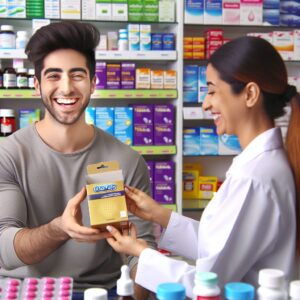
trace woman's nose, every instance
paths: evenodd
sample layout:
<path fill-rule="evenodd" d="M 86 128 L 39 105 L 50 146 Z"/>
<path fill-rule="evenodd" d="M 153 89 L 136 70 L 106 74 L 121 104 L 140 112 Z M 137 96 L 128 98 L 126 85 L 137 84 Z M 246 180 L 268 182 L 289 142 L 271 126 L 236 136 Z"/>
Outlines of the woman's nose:
<path fill-rule="evenodd" d="M 209 101 L 207 93 L 202 104 L 202 108 L 205 112 L 206 111 L 210 109 L 210 102 Z"/>

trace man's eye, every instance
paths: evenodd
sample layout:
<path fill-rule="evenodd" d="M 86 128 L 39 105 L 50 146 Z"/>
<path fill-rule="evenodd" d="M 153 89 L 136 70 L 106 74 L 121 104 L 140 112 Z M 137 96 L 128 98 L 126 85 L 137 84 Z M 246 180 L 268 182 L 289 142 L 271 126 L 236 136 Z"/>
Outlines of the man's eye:
<path fill-rule="evenodd" d="M 207 93 L 208 95 L 212 95 L 216 92 L 212 91 L 208 91 Z"/>
<path fill-rule="evenodd" d="M 81 80 L 85 78 L 86 77 L 82 74 L 75 74 L 71 77 L 75 80 Z"/>
<path fill-rule="evenodd" d="M 59 75 L 57 74 L 49 74 L 47 77 L 47 79 L 55 79 L 59 78 Z"/>

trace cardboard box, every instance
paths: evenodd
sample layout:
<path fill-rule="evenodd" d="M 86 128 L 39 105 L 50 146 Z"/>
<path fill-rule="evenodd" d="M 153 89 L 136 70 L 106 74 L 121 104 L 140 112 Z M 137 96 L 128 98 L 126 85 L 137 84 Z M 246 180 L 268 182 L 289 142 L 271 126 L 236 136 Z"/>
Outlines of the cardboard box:
<path fill-rule="evenodd" d="M 87 166 L 86 185 L 91 228 L 98 228 L 102 231 L 106 231 L 106 226 L 109 224 L 121 230 L 129 227 L 127 207 L 126 204 L 124 192 L 124 186 L 122 170 L 120 169 L 117 161 L 112 161 L 108 162 L 103 162 L 92 164 Z"/>

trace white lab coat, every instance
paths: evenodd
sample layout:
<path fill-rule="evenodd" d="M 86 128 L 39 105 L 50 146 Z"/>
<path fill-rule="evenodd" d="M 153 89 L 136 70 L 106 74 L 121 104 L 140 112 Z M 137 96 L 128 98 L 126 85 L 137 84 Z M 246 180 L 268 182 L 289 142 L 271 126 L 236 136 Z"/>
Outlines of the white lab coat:
<path fill-rule="evenodd" d="M 277 268 L 284 271 L 289 280 L 294 273 L 296 224 L 295 213 L 295 190 L 293 178 L 284 149 L 280 129 L 274 128 L 259 135 L 245 148 L 241 154 L 234 158 L 233 162 L 226 174 L 226 179 L 221 187 L 205 210 L 199 223 L 193 220 L 173 212 L 168 226 L 164 232 L 159 246 L 193 260 L 197 259 L 197 270 L 217 272 L 219 278 L 219 284 L 222 288 L 226 282 L 243 281 L 257 286 L 258 271 L 263 268 Z M 194 283 L 195 267 L 184 262 L 167 257 L 152 249 L 145 249 L 140 256 L 137 271 L 136 282 L 146 288 L 155 292 L 158 284 L 165 282 L 179 282 L 185 285 L 188 297 L 192 297 L 192 290 Z"/>

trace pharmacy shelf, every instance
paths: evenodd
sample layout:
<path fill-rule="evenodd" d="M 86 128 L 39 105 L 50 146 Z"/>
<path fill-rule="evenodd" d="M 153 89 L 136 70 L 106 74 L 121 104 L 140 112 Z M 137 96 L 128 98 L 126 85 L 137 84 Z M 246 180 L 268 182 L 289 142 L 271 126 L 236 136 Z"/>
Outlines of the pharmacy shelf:
<path fill-rule="evenodd" d="M 172 146 L 132 146 L 130 147 L 139 153 L 139 154 L 144 155 L 172 155 L 176 154 L 176 146 L 174 145 L 170 145 Z M 0 137 L 0 142 L 4 140 L 6 138 L 4 137 Z"/>
<path fill-rule="evenodd" d="M 193 209 L 191 210 L 198 209 L 204 209 L 208 204 L 210 200 L 206 199 L 184 199 L 183 202 L 183 209 Z"/>
<path fill-rule="evenodd" d="M 177 58 L 177 51 L 96 51 L 96 60 L 119 60 L 117 61 L 127 60 L 125 61 L 131 60 L 135 61 L 142 60 L 156 60 L 171 61 L 175 61 Z"/>
<path fill-rule="evenodd" d="M 0 49 L 0 59 L 27 59 L 27 55 L 25 54 L 24 49 Z"/>
<path fill-rule="evenodd" d="M 176 147 L 175 145 L 171 145 L 169 146 L 132 146 L 132 148 L 140 154 L 143 155 L 175 155 L 176 153 Z"/>
<path fill-rule="evenodd" d="M 96 90 L 92 95 L 92 99 L 124 99 L 177 99 L 177 90 Z M 36 94 L 35 90 L 6 89 L 8 90 L 0 90 L 0 99 L 30 99 L 41 98 Z"/>
<path fill-rule="evenodd" d="M 128 61 L 129 60 L 152 60 L 175 61 L 177 58 L 177 51 L 96 51 L 96 60 L 116 60 L 120 61 L 124 60 Z M 0 59 L 27 59 L 27 55 L 24 53 L 24 49 L 0 49 Z"/>

